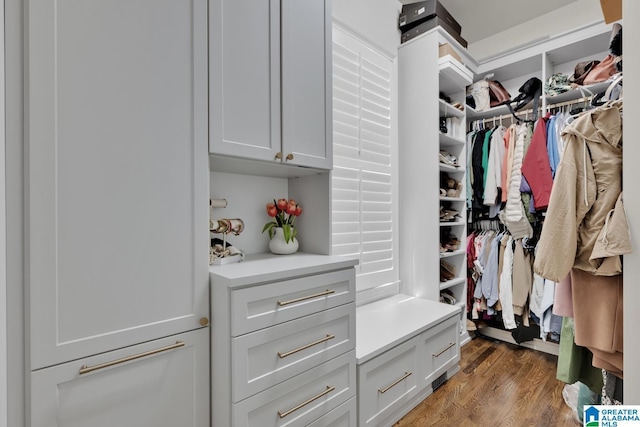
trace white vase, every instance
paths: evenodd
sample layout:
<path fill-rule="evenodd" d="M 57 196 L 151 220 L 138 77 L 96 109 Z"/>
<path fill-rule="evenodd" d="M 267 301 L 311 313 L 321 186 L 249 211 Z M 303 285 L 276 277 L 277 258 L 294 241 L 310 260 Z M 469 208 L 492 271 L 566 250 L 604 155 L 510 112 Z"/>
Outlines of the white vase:
<path fill-rule="evenodd" d="M 270 251 L 274 254 L 282 255 L 287 254 L 292 254 L 298 251 L 299 245 L 298 241 L 295 237 L 287 243 L 285 241 L 283 229 L 279 227 L 275 227 L 275 234 L 269 243 L 269 247 Z"/>

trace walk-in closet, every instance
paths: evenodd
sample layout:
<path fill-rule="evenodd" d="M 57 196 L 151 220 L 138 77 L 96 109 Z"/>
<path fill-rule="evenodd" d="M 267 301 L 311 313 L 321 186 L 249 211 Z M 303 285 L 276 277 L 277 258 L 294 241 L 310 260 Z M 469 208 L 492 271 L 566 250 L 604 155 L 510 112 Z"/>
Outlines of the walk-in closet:
<path fill-rule="evenodd" d="M 2 137 L 0 239 L 0 427 L 391 427 L 515 425 L 560 426 L 607 425 L 615 414 L 598 412 L 599 405 L 640 405 L 640 344 L 637 337 L 640 265 L 639 145 L 634 143 L 640 128 L 640 3 L 632 0 L 267 0 L 3 0 L 1 12 Z"/>

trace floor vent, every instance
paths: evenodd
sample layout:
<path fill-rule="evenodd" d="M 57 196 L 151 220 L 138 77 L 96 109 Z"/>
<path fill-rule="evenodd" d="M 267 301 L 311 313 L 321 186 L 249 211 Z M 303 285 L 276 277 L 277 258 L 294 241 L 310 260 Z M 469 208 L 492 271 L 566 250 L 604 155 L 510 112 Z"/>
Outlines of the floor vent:
<path fill-rule="evenodd" d="M 432 390 L 434 391 L 437 389 L 447 381 L 447 374 L 446 372 L 432 382 Z"/>

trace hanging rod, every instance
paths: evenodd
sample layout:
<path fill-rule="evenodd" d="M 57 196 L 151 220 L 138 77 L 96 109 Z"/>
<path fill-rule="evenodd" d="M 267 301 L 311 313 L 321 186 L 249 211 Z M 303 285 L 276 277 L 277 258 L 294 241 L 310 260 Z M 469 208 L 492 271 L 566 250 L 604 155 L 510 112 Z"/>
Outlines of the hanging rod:
<path fill-rule="evenodd" d="M 549 104 L 546 105 L 546 110 L 548 110 L 556 108 L 560 108 L 564 106 L 582 103 L 583 102 L 589 102 L 593 95 L 589 95 L 571 100 L 557 103 Z M 505 114 L 492 116 L 488 117 L 471 120 L 471 123 L 482 121 L 485 122 L 493 122 L 498 121 L 503 119 L 507 119 L 516 120 L 510 112 L 509 114 Z M 516 116 L 523 116 L 519 118 L 526 120 L 526 116 L 533 113 L 533 109 L 530 108 L 525 110 L 516 111 Z M 538 109 L 539 112 L 543 112 L 541 105 Z"/>

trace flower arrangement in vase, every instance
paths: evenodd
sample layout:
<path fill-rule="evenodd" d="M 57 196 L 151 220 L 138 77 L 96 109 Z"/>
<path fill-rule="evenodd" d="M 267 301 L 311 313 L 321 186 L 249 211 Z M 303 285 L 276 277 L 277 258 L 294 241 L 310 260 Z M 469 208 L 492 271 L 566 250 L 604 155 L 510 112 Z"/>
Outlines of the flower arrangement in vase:
<path fill-rule="evenodd" d="M 270 239 L 269 248 L 273 254 L 289 254 L 294 253 L 298 250 L 299 244 L 296 238 L 297 232 L 294 226 L 295 219 L 302 214 L 302 207 L 296 203 L 295 199 L 274 199 L 273 203 L 267 203 L 266 208 L 267 214 L 273 219 L 264 225 L 262 232 L 268 231 Z"/>

